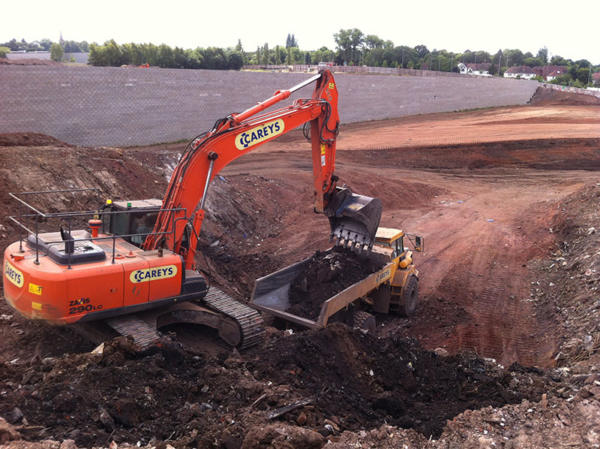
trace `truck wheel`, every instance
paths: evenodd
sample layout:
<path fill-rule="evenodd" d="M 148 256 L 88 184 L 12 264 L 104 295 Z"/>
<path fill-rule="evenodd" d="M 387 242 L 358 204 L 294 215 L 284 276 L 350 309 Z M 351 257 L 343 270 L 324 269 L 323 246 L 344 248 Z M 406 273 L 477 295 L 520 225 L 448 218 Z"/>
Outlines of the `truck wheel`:
<path fill-rule="evenodd" d="M 401 316 L 408 317 L 413 316 L 415 312 L 418 304 L 418 279 L 414 276 L 411 275 L 403 289 L 398 307 L 398 314 Z"/>
<path fill-rule="evenodd" d="M 360 311 L 354 313 L 354 327 L 359 329 L 368 331 L 372 334 L 376 331 L 376 321 L 374 316 L 367 312 Z"/>

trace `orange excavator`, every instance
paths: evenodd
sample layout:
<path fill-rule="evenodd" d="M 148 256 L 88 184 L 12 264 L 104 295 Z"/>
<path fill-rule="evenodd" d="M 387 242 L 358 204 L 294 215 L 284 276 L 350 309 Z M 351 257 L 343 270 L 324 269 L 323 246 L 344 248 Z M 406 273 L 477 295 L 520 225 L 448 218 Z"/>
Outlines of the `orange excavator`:
<path fill-rule="evenodd" d="M 328 70 L 323 72 L 288 90 L 277 91 L 272 97 L 241 113 L 235 113 L 217 121 L 211 130 L 190 142 L 173 173 L 164 200 L 109 201 L 98 211 L 70 213 L 43 213 L 29 203 L 37 195 L 51 192 L 27 192 L 12 195 L 20 204 L 20 216 L 10 218 L 20 226 L 20 239 L 7 248 L 4 255 L 4 296 L 10 306 L 26 318 L 60 325 L 69 324 L 92 339 L 106 339 L 106 326 L 118 334 L 131 334 L 141 344 L 154 339 L 156 329 L 171 323 L 186 322 L 205 324 L 218 330 L 220 336 L 232 346 L 247 347 L 259 341 L 262 333 L 262 319 L 256 311 L 208 284 L 196 266 L 198 238 L 205 215 L 204 208 L 212 179 L 233 160 L 302 125 L 311 142 L 315 196 L 315 211 L 329 217 L 332 238 L 339 244 L 350 245 L 358 251 L 371 251 L 382 213 L 381 200 L 355 194 L 348 187 L 338 187 L 335 169 L 336 139 L 339 131 L 338 90 L 332 74 Z M 298 99 L 289 106 L 275 110 L 266 111 L 299 89 L 315 82 L 312 99 Z M 39 223 L 54 220 L 69 224 L 56 232 L 40 232 Z M 87 215 L 89 230 L 73 230 L 71 225 Z"/>

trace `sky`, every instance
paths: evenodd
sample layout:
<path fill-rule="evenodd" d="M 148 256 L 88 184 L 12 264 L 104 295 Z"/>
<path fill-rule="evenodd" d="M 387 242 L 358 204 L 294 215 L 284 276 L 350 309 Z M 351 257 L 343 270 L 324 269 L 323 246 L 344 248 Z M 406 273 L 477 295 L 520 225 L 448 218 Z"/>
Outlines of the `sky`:
<path fill-rule="evenodd" d="M 294 34 L 302 50 L 315 50 L 323 46 L 335 49 L 334 34 L 341 29 L 358 28 L 366 35 L 373 34 L 396 45 L 426 45 L 429 50 L 444 49 L 455 52 L 482 50 L 495 54 L 499 49 L 516 48 L 535 54 L 546 45 L 551 55 L 558 55 L 575 60 L 586 59 L 600 65 L 600 1 L 593 0 L 570 5 L 564 2 L 523 0 L 460 0 L 394 1 L 324 0 L 284 1 L 278 0 L 230 1 L 132 0 L 105 0 L 99 2 L 28 0 L 25 8 L 23 3 L 9 2 L 2 7 L 4 20 L 0 29 L 0 42 L 23 38 L 28 42 L 44 38 L 58 41 L 61 31 L 64 39 L 102 43 L 111 38 L 120 44 L 128 42 L 162 44 L 186 48 L 207 47 L 234 47 L 240 38 L 245 51 L 252 51 L 268 42 L 270 49 L 277 45 L 284 45 L 288 34 Z"/>

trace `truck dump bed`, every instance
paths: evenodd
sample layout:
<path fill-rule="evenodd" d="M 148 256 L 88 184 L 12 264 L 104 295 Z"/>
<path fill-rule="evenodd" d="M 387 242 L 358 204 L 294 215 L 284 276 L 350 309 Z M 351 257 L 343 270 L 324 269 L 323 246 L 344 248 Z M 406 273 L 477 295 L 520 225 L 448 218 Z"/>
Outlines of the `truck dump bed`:
<path fill-rule="evenodd" d="M 391 278 L 393 263 L 387 264 L 380 270 L 372 274 L 335 295 L 324 302 L 317 320 L 315 321 L 286 312 L 292 305 L 289 296 L 290 285 L 310 261 L 310 259 L 306 259 L 257 280 L 251 298 L 251 303 L 256 309 L 300 325 L 311 328 L 323 327 L 327 325 L 331 316 L 337 312 L 345 308 L 351 303 L 369 293 Z"/>

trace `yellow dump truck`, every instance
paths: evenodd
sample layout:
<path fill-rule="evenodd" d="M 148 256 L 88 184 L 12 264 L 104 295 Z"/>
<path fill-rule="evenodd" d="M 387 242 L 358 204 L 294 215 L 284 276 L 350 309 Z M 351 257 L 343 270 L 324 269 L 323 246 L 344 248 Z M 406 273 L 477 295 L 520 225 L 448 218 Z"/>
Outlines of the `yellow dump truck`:
<path fill-rule="evenodd" d="M 251 298 L 251 304 L 257 309 L 266 313 L 309 328 L 323 327 L 333 321 L 343 321 L 354 327 L 374 331 L 376 325 L 375 318 L 370 312 L 383 313 L 393 312 L 403 316 L 410 316 L 414 314 L 418 303 L 418 272 L 413 263 L 412 252 L 404 247 L 404 238 L 408 236 L 401 230 L 381 227 L 377 230 L 375 242 L 371 252 L 366 256 L 382 263 L 384 267 L 325 301 L 316 320 L 309 319 L 287 312 L 292 306 L 289 295 L 290 287 L 293 281 L 309 263 L 309 258 L 257 280 Z M 424 251 L 424 241 L 422 237 L 415 237 L 413 245 L 416 251 Z"/>

